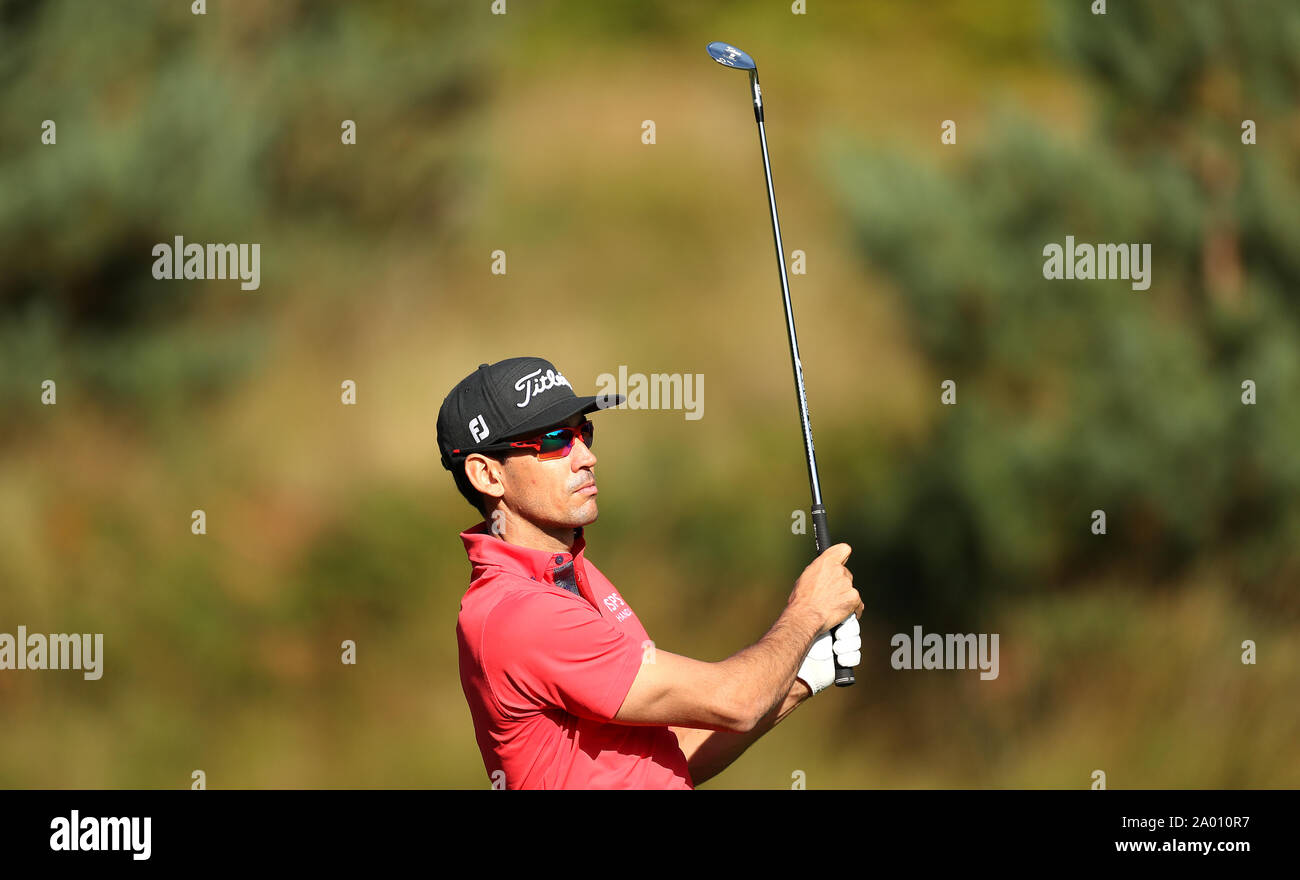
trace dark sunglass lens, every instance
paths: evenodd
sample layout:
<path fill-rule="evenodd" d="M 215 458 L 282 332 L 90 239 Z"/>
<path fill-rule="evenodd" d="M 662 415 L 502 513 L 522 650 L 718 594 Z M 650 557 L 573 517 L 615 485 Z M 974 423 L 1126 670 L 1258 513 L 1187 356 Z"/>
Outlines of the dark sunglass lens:
<path fill-rule="evenodd" d="M 541 447 L 540 451 L 542 454 L 553 453 L 562 450 L 569 442 L 567 432 L 562 430 L 548 433 L 541 438 Z"/>

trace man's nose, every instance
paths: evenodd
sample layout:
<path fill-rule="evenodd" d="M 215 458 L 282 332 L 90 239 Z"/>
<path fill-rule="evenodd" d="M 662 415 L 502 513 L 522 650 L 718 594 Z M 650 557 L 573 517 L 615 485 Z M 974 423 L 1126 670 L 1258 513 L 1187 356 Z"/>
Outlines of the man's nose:
<path fill-rule="evenodd" d="M 583 442 L 581 438 L 575 438 L 574 444 L 570 456 L 573 461 L 575 471 L 585 467 L 593 466 L 597 461 L 596 457 L 587 445 Z"/>

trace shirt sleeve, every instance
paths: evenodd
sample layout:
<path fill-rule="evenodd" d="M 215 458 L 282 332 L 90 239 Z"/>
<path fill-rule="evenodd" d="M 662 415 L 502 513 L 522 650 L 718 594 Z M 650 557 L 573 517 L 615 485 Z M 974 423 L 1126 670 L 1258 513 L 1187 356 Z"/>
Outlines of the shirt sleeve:
<path fill-rule="evenodd" d="M 583 600 L 540 590 L 528 590 L 504 599 L 488 617 L 484 634 L 484 661 L 495 668 L 488 677 L 509 692 L 496 694 L 507 710 L 518 700 L 533 708 L 558 707 L 577 716 L 607 721 L 614 719 L 639 670 L 642 652 L 640 645 Z"/>

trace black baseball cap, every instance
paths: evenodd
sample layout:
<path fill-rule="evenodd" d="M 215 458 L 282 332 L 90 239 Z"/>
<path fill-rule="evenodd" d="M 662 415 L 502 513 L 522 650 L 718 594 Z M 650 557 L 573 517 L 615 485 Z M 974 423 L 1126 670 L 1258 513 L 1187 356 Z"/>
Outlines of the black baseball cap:
<path fill-rule="evenodd" d="M 535 435 L 567 421 L 571 416 L 619 406 L 627 399 L 622 395 L 577 396 L 567 379 L 547 360 L 536 357 L 515 357 L 492 364 L 483 364 L 456 385 L 442 403 L 437 420 L 437 438 L 444 469 L 451 470 L 471 452 L 499 445 L 503 442 Z"/>

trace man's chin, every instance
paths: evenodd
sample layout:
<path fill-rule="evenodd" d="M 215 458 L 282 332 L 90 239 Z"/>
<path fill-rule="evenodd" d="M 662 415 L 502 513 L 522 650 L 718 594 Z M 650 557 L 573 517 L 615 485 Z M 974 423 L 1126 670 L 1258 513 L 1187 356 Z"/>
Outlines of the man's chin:
<path fill-rule="evenodd" d="M 592 498 L 583 503 L 571 506 L 563 520 L 546 520 L 545 522 L 548 527 L 561 529 L 582 527 L 594 523 L 598 517 L 598 508 L 596 499 Z"/>
<path fill-rule="evenodd" d="M 579 505 L 571 509 L 569 518 L 573 527 L 582 527 L 595 522 L 598 517 L 598 503 L 595 497 L 590 497 Z"/>

